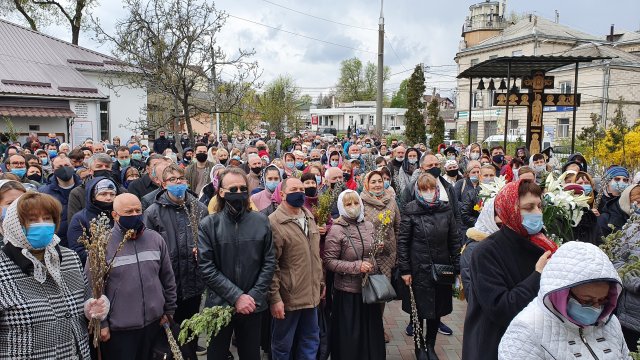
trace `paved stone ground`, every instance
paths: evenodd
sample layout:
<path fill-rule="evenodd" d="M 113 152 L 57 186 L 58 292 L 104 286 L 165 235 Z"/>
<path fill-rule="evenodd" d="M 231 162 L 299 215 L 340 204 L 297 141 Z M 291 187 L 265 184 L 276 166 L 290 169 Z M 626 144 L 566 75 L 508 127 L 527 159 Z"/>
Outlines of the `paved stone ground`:
<path fill-rule="evenodd" d="M 401 305 L 400 301 L 396 301 L 387 305 L 384 317 L 385 328 L 391 336 L 391 341 L 387 345 L 387 360 L 406 360 L 415 359 L 414 352 L 413 338 L 406 336 L 404 330 L 409 320 L 409 316 L 401 310 Z M 453 299 L 453 313 L 443 318 L 443 322 L 449 326 L 454 332 L 453 336 L 438 335 L 436 343 L 436 350 L 437 354 L 441 360 L 460 360 L 462 351 L 462 335 L 465 315 L 466 313 L 466 302 L 460 301 Z M 232 345 L 232 351 L 236 360 L 238 359 L 236 349 Z M 204 360 L 207 356 L 201 356 L 200 359 Z M 267 355 L 263 355 L 263 359 L 267 359 Z"/>

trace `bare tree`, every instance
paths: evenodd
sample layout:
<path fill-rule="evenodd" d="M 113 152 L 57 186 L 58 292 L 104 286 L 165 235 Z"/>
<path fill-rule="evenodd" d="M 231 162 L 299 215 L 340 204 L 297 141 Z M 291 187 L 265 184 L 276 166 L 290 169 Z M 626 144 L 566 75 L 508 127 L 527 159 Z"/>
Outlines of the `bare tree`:
<path fill-rule="evenodd" d="M 111 44 L 113 56 L 121 61 L 122 76 L 115 81 L 105 80 L 114 91 L 123 86 L 146 87 L 151 96 L 156 96 L 154 105 L 161 109 L 162 116 L 155 121 L 148 121 L 141 127 L 148 131 L 155 131 L 172 118 L 176 127 L 184 123 L 193 144 L 194 138 L 192 117 L 198 114 L 219 112 L 228 113 L 236 109 L 243 99 L 246 92 L 258 85 L 260 74 L 257 62 L 248 59 L 255 54 L 253 50 L 237 49 L 231 57 L 218 45 L 217 38 L 227 19 L 227 14 L 216 9 L 213 3 L 191 0 L 123 0 L 128 16 L 117 21 L 113 36 L 103 29 L 98 19 L 93 19 L 98 40 Z"/>
<path fill-rule="evenodd" d="M 40 26 L 44 26 L 53 23 L 68 23 L 71 30 L 71 42 L 78 46 L 80 32 L 85 26 L 83 20 L 85 13 L 97 3 L 95 0 L 70 0 L 66 1 L 50 0 L 0 0 L 0 15 L 6 15 L 19 14 L 29 25 L 32 30 L 38 31 Z"/>

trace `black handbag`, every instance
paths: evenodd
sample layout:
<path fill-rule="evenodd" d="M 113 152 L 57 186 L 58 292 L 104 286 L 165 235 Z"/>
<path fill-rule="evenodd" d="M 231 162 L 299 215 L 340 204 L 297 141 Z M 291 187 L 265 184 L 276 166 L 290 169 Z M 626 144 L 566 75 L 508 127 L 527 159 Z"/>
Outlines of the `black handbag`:
<path fill-rule="evenodd" d="M 365 274 L 362 286 L 362 295 L 363 303 L 368 304 L 385 303 L 396 299 L 396 293 L 392 285 L 388 279 L 384 274 Z M 363 254 L 359 256 L 349 232 L 347 231 L 347 237 L 357 256 L 363 261 Z M 356 225 L 356 228 L 359 234 L 363 251 L 364 254 L 364 242 L 359 229 Z M 375 257 L 371 260 L 375 268 Z"/>
<path fill-rule="evenodd" d="M 424 222 L 424 219 L 421 218 L 421 222 L 425 233 L 425 240 L 427 241 L 427 245 L 429 249 L 429 257 L 431 272 L 431 281 L 439 285 L 446 285 L 450 286 L 454 284 L 456 279 L 455 270 L 454 265 L 444 264 L 434 264 L 431 252 L 431 247 L 428 239 L 429 239 Z"/>

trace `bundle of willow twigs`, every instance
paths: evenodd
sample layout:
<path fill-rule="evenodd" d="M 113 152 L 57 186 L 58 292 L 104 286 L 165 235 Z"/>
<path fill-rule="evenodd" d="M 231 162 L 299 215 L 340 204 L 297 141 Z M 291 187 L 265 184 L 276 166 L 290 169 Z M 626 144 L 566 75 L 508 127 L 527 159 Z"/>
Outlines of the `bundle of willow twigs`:
<path fill-rule="evenodd" d="M 87 262 L 92 282 L 92 294 L 93 298 L 98 299 L 104 294 L 104 289 L 107 278 L 112 266 L 117 253 L 121 250 L 125 242 L 135 234 L 134 230 L 129 230 L 125 235 L 119 245 L 112 259 L 106 260 L 106 251 L 111 238 L 112 230 L 109 219 L 105 214 L 101 214 L 90 222 L 89 231 L 83 228 L 83 232 L 78 241 L 87 249 Z M 89 332 L 93 334 L 93 345 L 97 349 L 100 339 L 100 319 L 90 319 L 89 326 Z"/>

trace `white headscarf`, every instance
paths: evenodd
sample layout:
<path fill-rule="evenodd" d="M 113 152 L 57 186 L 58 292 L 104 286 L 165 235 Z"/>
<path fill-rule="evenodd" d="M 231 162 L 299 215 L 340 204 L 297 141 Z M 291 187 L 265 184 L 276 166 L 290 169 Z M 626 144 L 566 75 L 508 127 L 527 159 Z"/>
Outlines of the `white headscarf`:
<path fill-rule="evenodd" d="M 40 261 L 30 252 L 33 248 L 26 238 L 25 230 L 20 222 L 17 212 L 17 205 L 20 198 L 17 198 L 9 207 L 2 225 L 3 227 L 5 241 L 10 243 L 17 248 L 21 249 L 22 255 L 33 263 L 34 269 L 34 277 L 39 283 L 44 283 L 48 272 L 59 286 L 64 286 L 60 270 L 60 258 L 55 248 L 55 246 L 61 241 L 55 233 L 51 242 L 44 250 L 44 264 Z"/>
<path fill-rule="evenodd" d="M 474 227 L 478 230 L 488 235 L 490 235 L 500 230 L 499 229 L 495 221 L 495 211 L 494 206 L 495 198 L 491 198 L 483 203 L 483 207 L 477 220 Z"/>
<path fill-rule="evenodd" d="M 351 218 L 347 213 L 343 203 L 343 199 L 345 194 L 350 193 L 354 193 L 357 195 L 361 210 L 357 220 L 357 222 L 362 222 L 364 219 L 364 206 L 362 200 L 356 191 L 348 189 L 346 190 L 345 190 L 341 193 L 340 194 L 338 198 L 337 205 L 340 216 L 351 219 Z"/>

